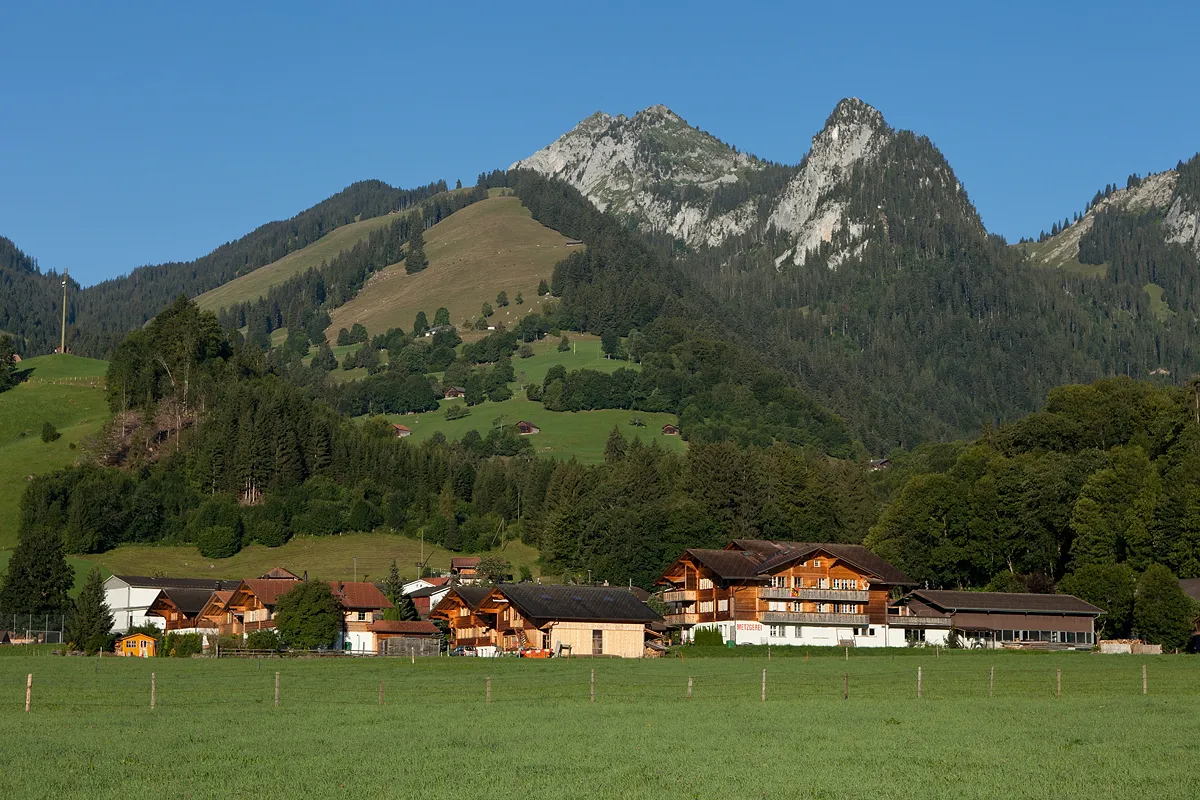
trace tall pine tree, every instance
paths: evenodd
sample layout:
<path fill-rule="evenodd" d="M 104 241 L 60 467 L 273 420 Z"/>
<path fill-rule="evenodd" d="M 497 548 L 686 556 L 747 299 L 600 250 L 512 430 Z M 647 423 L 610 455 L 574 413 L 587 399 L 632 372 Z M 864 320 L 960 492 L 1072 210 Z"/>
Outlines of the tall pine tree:
<path fill-rule="evenodd" d="M 66 632 L 67 643 L 71 648 L 85 651 L 89 656 L 106 647 L 115 618 L 105 601 L 102 573 L 94 566 L 89 573 L 69 617 Z"/>
<path fill-rule="evenodd" d="M 415 211 L 409 217 L 410 236 L 407 253 L 405 257 L 405 271 L 409 274 L 419 273 L 428 267 L 429 263 L 424 250 L 423 220 L 419 212 Z"/>
<path fill-rule="evenodd" d="M 57 532 L 38 528 L 23 530 L 9 563 L 8 573 L 0 590 L 0 613 L 44 615 L 65 613 L 70 606 L 67 594 L 74 584 L 74 574 L 65 559 L 61 535 Z"/>

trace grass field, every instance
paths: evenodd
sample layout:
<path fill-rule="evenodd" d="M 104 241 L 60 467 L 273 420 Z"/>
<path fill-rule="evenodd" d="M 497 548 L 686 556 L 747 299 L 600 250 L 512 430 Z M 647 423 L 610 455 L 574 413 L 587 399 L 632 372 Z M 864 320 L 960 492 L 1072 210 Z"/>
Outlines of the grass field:
<path fill-rule="evenodd" d="M 110 416 L 103 393 L 103 377 L 107 368 L 107 362 L 68 355 L 43 356 L 24 360 L 17 367 L 24 380 L 11 390 L 0 394 L 0 550 L 14 546 L 16 540 L 20 498 L 28 476 L 67 466 L 75 460 L 80 451 L 70 449 L 85 437 L 97 433 Z M 46 443 L 41 440 L 42 425 L 48 421 L 53 423 L 61 435 L 56 441 Z"/>
<path fill-rule="evenodd" d="M 209 577 L 227 579 L 257 577 L 275 566 L 282 566 L 298 574 L 308 571 L 310 576 L 325 579 L 353 579 L 356 556 L 358 580 L 382 580 L 394 559 L 402 575 L 415 578 L 417 571 L 416 563 L 421 560 L 422 546 L 418 540 L 386 533 L 359 533 L 325 537 L 297 537 L 277 549 L 254 544 L 227 559 L 204 559 L 193 546 L 124 545 L 109 552 L 87 556 L 89 560 L 98 564 L 109 573 L 128 574 L 149 574 L 155 571 L 173 577 Z M 508 543 L 498 552 L 510 561 L 517 571 L 521 565 L 529 566 L 536 575 L 538 551 L 518 541 Z M 452 553 L 427 543 L 423 548 L 429 568 L 447 570 Z"/>
<path fill-rule="evenodd" d="M 1200 793 L 1197 662 L 1195 658 L 983 653 L 904 653 L 854 654 L 850 658 L 598 660 L 374 659 L 93 659 L 34 656 L 0 658 L 0 736 L 5 756 L 0 788 L 10 797 L 189 797 L 622 798 L 997 798 L 1193 797 Z M 23 713 L 26 675 L 34 674 L 31 713 Z M 1149 667 L 1150 695 L 1141 695 L 1140 664 Z M 157 710 L 149 709 L 151 671 L 156 672 Z M 923 669 L 924 698 L 916 699 L 916 667 Z M 995 666 L 995 696 L 988 697 L 987 670 Z M 1062 697 L 1055 697 L 1055 670 L 1062 669 Z M 279 671 L 280 705 L 273 707 L 275 673 Z M 767 700 L 761 701 L 762 669 L 767 669 Z M 595 703 L 589 702 L 589 683 L 595 669 Z M 485 684 L 491 675 L 492 703 L 485 702 Z M 694 678 L 693 699 L 685 699 L 688 677 Z"/>
<path fill-rule="evenodd" d="M 537 308 L 537 288 L 540 279 L 549 281 L 554 265 L 568 255 L 565 237 L 535 221 L 516 197 L 493 197 L 466 207 L 445 219 L 425 232 L 426 252 L 431 266 L 417 275 L 407 275 L 400 263 L 375 273 L 354 299 L 332 312 L 333 323 L 327 331 L 328 340 L 334 341 L 338 329 L 360 321 L 373 336 L 395 326 L 410 332 L 417 312 L 424 310 L 431 321 L 437 308 L 447 306 L 453 323 L 461 327 L 464 319 L 477 317 L 484 301 L 494 304 L 498 291 L 505 290 L 512 304 L 506 308 L 497 308 L 493 320 L 514 324 L 524 313 Z M 523 293 L 525 303 L 518 307 L 514 301 L 518 292 Z"/>
<path fill-rule="evenodd" d="M 94 561 L 76 557 L 67 559 L 68 565 L 72 567 L 75 574 L 75 584 L 70 594 L 74 595 L 80 590 L 87 575 L 93 566 L 100 566 Z M 0 550 L 0 575 L 6 574 L 7 566 L 12 554 L 12 550 Z M 111 571 L 101 567 L 102 572 L 106 578 L 110 575 Z M 3 622 L 0 618 L 0 628 L 4 627 Z"/>
<path fill-rule="evenodd" d="M 538 454 L 569 458 L 574 456 L 584 463 L 603 462 L 603 453 L 609 432 L 615 424 L 628 439 L 638 438 L 647 441 L 656 441 L 665 448 L 681 452 L 687 447 L 679 436 L 662 436 L 661 429 L 664 424 L 678 422 L 673 414 L 610 409 L 578 412 L 548 412 L 541 403 L 527 400 L 521 387 L 528 383 L 541 383 L 549 369 L 559 364 L 569 370 L 586 368 L 610 373 L 621 367 L 637 369 L 634 363 L 604 358 L 598 337 L 575 336 L 571 352 L 557 352 L 558 339 L 549 338 L 533 344 L 535 355 L 527 359 L 514 358 L 513 364 L 517 380 L 510 384 L 515 397 L 499 403 L 488 401 L 472 408 L 469 416 L 455 420 L 445 420 L 445 412 L 449 407 L 466 405 L 463 400 L 442 400 L 439 411 L 407 415 L 388 415 L 388 419 L 408 426 L 413 432 L 412 441 L 421 442 L 440 430 L 448 439 L 459 439 L 471 429 L 485 435 L 500 417 L 505 425 L 526 419 L 541 428 L 541 432 L 529 437 Z M 641 418 L 646 427 L 634 427 L 628 423 L 634 418 Z"/>

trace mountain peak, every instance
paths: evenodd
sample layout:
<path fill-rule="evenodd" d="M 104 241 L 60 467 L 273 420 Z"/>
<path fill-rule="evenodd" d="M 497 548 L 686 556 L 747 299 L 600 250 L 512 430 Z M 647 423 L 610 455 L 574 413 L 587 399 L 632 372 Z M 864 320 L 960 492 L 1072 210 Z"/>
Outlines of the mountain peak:
<path fill-rule="evenodd" d="M 683 122 L 682 118 L 665 105 L 661 104 L 655 104 L 644 109 L 636 114 L 634 118 L 647 121 L 662 121 Z"/>
<path fill-rule="evenodd" d="M 814 140 L 826 134 L 835 141 L 849 131 L 856 129 L 865 129 L 873 133 L 887 132 L 888 127 L 881 113 L 871 105 L 857 98 L 851 97 L 840 100 L 826 121 L 822 130 Z"/>

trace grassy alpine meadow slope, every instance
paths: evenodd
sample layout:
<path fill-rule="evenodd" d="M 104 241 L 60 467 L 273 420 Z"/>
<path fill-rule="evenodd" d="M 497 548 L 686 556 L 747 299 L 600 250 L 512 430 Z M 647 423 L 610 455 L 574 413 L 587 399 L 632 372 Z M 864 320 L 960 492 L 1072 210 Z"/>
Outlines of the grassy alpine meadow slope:
<path fill-rule="evenodd" d="M 394 213 L 355 222 L 338 228 L 304 248 L 288 254 L 282 258 L 202 294 L 195 298 L 201 309 L 215 312 L 234 303 L 252 301 L 266 294 L 269 289 L 310 268 L 317 268 L 340 253 L 367 239 L 372 232 L 393 222 L 399 217 Z"/>
<path fill-rule="evenodd" d="M 383 580 L 394 559 L 402 575 L 415 578 L 423 554 L 428 567 L 435 570 L 447 570 L 453 554 L 440 547 L 395 534 L 379 533 L 355 533 L 324 537 L 298 536 L 276 549 L 252 544 L 229 559 L 205 559 L 195 546 L 124 545 L 105 553 L 88 557 L 108 572 L 123 574 L 150 574 L 155 571 L 175 577 L 209 577 L 225 579 L 256 577 L 276 566 L 282 566 L 298 574 L 307 571 L 311 577 L 350 580 L 355 574 L 355 557 L 358 580 Z M 528 566 L 536 573 L 537 550 L 517 541 L 509 541 L 493 551 L 509 560 L 518 575 L 520 566 Z"/>
<path fill-rule="evenodd" d="M 100 566 L 93 560 L 75 557 L 68 557 L 67 562 L 74 572 L 75 582 L 71 592 L 73 597 L 82 587 L 88 573 L 94 566 Z M 12 555 L 12 550 L 0 550 L 0 576 L 7 574 L 7 567 Z M 101 566 L 101 570 L 105 578 L 111 575 L 111 571 Z M 0 615 L 0 629 L 4 628 L 4 618 Z"/>
<path fill-rule="evenodd" d="M 537 308 L 539 280 L 550 281 L 554 266 L 569 254 L 566 237 L 534 220 L 518 198 L 494 196 L 464 208 L 428 229 L 424 235 L 429 267 L 416 275 L 406 275 L 402 262 L 376 272 L 354 299 L 330 313 L 333 321 L 326 334 L 334 342 L 338 330 L 361 322 L 373 336 L 395 326 L 411 331 L 417 311 L 425 311 L 431 323 L 437 307 L 447 307 L 453 323 L 462 327 L 463 320 L 478 318 L 484 301 L 495 306 L 497 293 L 505 290 L 511 303 L 507 308 L 497 308 L 490 322 L 502 321 L 511 326 L 524 314 Z M 524 305 L 515 305 L 516 293 L 523 293 Z"/>
<path fill-rule="evenodd" d="M 1121 658 L 1073 654 L 905 653 L 842 658 L 601 660 L 597 659 L 273 659 L 109 659 L 9 657 L 0 660 L 0 735 L 9 764 L 54 763 L 56 768 L 0 770 L 0 790 L 12 797 L 294 797 L 300 787 L 311 797 L 543 798 L 718 797 L 1044 798 L 1185 797 L 1200 795 L 1194 720 L 1200 697 L 1192 662 L 1186 657 Z M 403 736 L 417 711 L 430 719 L 470 719 L 454 729 L 454 750 L 472 763 L 472 777 L 464 781 L 432 766 L 446 763 L 446 736 Z M 26 676 L 33 673 L 31 712 L 23 713 Z M 1150 693 L 1141 695 L 1141 663 L 1148 664 Z M 915 697 L 916 667 L 923 667 L 924 698 Z M 157 708 L 150 710 L 151 672 L 155 673 Z M 995 695 L 988 697 L 988 673 L 995 666 Z M 767 699 L 760 699 L 762 669 L 767 669 Z M 1057 669 L 1062 669 L 1062 697 L 1054 696 Z M 276 671 L 279 675 L 279 708 L 273 702 Z M 594 669 L 595 703 L 588 700 Z"/>
<path fill-rule="evenodd" d="M 20 500 L 28 476 L 61 468 L 72 464 L 81 452 L 76 448 L 83 439 L 98 432 L 111 415 L 104 398 L 103 377 L 107 369 L 107 362 L 68 355 L 43 356 L 24 360 L 17 365 L 22 382 L 10 390 L 0 394 L 0 548 L 10 548 L 16 544 Z M 40 438 L 44 422 L 51 422 L 61 435 L 57 440 L 47 443 Z"/>

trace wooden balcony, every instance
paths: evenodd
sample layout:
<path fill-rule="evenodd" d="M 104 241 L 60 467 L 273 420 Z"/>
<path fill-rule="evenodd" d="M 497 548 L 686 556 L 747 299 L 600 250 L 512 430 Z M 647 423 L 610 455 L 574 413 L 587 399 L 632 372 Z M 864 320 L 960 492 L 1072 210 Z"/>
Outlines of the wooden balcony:
<path fill-rule="evenodd" d="M 904 627 L 928 627 L 947 628 L 951 627 L 951 620 L 949 617 L 909 615 L 888 615 L 886 619 L 889 626 Z"/>
<path fill-rule="evenodd" d="M 697 590 L 673 590 L 664 592 L 662 596 L 663 603 L 688 603 L 697 601 Z"/>
<path fill-rule="evenodd" d="M 847 603 L 852 602 L 866 603 L 869 599 L 869 592 L 865 590 L 851 590 L 815 588 L 761 587 L 758 595 L 762 599 L 789 600 L 804 600 Z"/>
<path fill-rule="evenodd" d="M 677 614 L 667 614 L 664 618 L 668 625 L 680 625 L 697 624 L 700 620 L 701 615 L 697 613 L 679 613 Z"/>
<path fill-rule="evenodd" d="M 819 625 L 862 626 L 869 626 L 869 617 L 865 614 L 825 613 L 815 612 L 788 612 L 768 611 L 761 614 L 761 623 L 785 623 Z"/>

